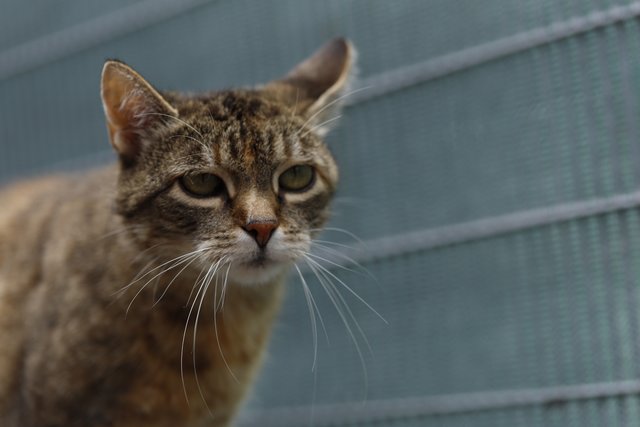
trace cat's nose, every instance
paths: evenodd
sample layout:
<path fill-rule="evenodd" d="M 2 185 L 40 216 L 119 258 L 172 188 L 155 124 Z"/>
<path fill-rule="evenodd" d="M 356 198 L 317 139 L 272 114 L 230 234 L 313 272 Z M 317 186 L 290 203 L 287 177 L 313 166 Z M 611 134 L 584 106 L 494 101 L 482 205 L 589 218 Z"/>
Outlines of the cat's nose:
<path fill-rule="evenodd" d="M 248 222 L 243 228 L 244 230 L 254 238 L 260 248 L 265 248 L 272 235 L 274 231 L 279 225 L 277 219 L 270 219 L 266 220 L 253 220 Z"/>

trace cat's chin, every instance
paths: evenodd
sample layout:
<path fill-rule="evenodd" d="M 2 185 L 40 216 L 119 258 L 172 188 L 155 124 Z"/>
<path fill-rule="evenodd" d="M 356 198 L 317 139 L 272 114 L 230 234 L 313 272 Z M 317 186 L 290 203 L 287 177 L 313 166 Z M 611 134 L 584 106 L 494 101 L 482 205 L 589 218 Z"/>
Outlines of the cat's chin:
<path fill-rule="evenodd" d="M 253 262 L 237 264 L 232 266 L 229 271 L 229 282 L 247 286 L 267 284 L 280 279 L 287 272 L 291 265 L 291 262 L 267 261 L 265 262 Z"/>

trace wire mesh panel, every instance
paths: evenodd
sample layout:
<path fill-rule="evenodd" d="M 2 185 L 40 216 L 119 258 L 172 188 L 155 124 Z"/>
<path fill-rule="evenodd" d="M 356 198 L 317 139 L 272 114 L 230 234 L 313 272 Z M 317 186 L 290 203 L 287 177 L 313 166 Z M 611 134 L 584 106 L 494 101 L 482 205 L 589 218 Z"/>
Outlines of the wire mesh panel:
<path fill-rule="evenodd" d="M 640 126 L 640 1 L 404 1 L 203 1 L 147 0 L 103 3 L 59 2 L 55 12 L 10 0 L 0 26 L 0 181 L 51 170 L 83 167 L 111 159 L 98 94 L 99 71 L 105 57 L 118 57 L 130 63 L 160 88 L 200 90 L 255 83 L 275 78 L 326 40 L 339 34 L 351 38 L 359 51 L 360 89 L 351 97 L 341 126 L 328 139 L 341 167 L 342 183 L 335 204 L 335 217 L 315 253 L 328 269 L 318 280 L 311 267 L 301 266 L 322 316 L 315 338 L 300 278 L 292 275 L 286 304 L 275 331 L 262 375 L 238 425 L 397 426 L 624 426 L 640 424 L 640 211 Z M 358 260 L 362 267 L 349 263 L 336 249 Z M 324 289 L 329 278 L 341 294 Z"/>

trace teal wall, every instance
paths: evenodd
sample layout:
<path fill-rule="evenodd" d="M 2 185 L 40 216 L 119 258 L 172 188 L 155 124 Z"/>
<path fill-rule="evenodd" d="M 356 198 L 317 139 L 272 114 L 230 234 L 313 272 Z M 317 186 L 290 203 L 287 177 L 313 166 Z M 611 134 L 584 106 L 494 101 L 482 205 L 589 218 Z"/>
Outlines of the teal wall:
<path fill-rule="evenodd" d="M 359 50 L 360 85 L 370 87 L 353 96 L 341 125 L 328 139 L 341 167 L 342 183 L 331 226 L 354 232 L 364 244 L 339 231 L 328 231 L 323 238 L 356 248 L 343 248 L 376 278 L 326 265 L 387 319 L 387 325 L 336 281 L 368 341 L 368 346 L 347 312 L 346 316 L 361 353 L 317 280 L 305 273 L 324 319 L 328 340 L 320 329 L 316 364 L 308 310 L 299 281 L 292 280 L 286 306 L 276 328 L 262 377 L 239 424 L 269 426 L 468 426 L 620 426 L 640 424 L 640 210 L 640 124 L 640 2 L 621 0 L 528 1 L 482 0 L 442 0 L 366 1 L 154 0 L 95 2 L 72 0 L 3 0 L 0 22 L 0 182 L 52 170 L 81 168 L 111 159 L 98 93 L 99 74 L 104 58 L 120 58 L 135 67 L 155 85 L 165 89 L 200 90 L 258 83 L 275 78 L 331 37 L 348 36 Z M 318 252 L 341 264 L 342 258 L 319 248 Z"/>

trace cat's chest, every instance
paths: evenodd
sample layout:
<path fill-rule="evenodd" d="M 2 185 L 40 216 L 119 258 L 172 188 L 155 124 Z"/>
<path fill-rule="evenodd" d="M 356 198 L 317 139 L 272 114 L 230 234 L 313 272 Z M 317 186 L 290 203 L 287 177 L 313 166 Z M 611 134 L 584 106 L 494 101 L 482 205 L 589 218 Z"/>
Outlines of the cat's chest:
<path fill-rule="evenodd" d="M 205 299 L 181 309 L 157 306 L 141 326 L 147 329 L 147 333 L 136 346 L 137 365 L 143 367 L 126 397 L 136 406 L 148 409 L 150 415 L 160 408 L 173 408 L 172 412 L 181 414 L 190 421 L 189 426 L 216 425 L 212 420 L 218 420 L 221 426 L 234 414 L 236 404 L 240 401 L 259 363 L 276 307 L 273 303 L 255 306 L 253 301 L 247 301 L 233 291 L 227 293 L 224 307 L 216 311 L 211 301 Z"/>

